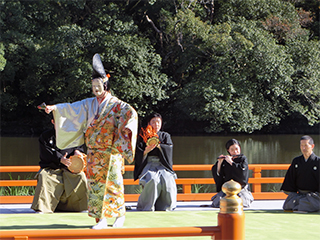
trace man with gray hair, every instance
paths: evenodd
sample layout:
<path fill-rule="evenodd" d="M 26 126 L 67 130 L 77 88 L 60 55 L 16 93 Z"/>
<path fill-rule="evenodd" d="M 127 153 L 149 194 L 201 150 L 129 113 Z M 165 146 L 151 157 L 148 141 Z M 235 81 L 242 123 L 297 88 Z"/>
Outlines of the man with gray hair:
<path fill-rule="evenodd" d="M 313 139 L 310 136 L 306 135 L 300 138 L 300 148 L 302 155 L 298 157 L 294 158 L 285 176 L 285 178 L 281 188 L 288 196 L 285 201 L 283 207 L 284 210 L 289 210 L 303 212 L 313 212 L 320 211 L 320 186 L 319 182 L 320 178 L 319 166 L 320 158 L 313 153 L 314 143 Z"/>

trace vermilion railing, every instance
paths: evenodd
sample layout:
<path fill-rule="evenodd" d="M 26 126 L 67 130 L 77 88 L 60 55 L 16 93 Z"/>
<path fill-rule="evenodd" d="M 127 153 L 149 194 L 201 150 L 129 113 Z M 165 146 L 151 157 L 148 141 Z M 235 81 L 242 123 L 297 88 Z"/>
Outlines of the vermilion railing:
<path fill-rule="evenodd" d="M 269 183 L 282 183 L 284 178 L 282 177 L 262 177 L 261 171 L 266 170 L 287 170 L 290 164 L 249 164 L 249 168 L 252 172 L 252 177 L 249 178 L 249 182 L 252 186 L 251 190 L 253 195 L 256 200 L 269 199 L 285 199 L 286 195 L 282 192 L 261 192 L 261 185 Z M 182 185 L 182 193 L 178 193 L 177 198 L 178 201 L 209 201 L 215 193 L 192 193 L 191 190 L 193 184 L 215 184 L 213 178 L 179 178 L 175 180 L 178 185 Z M 198 164 L 194 165 L 174 165 L 173 168 L 176 172 L 183 171 L 211 171 L 212 165 L 208 164 Z M 0 166 L 0 172 L 36 172 L 41 168 L 38 166 Z M 13 186 L 37 186 L 37 180 L 0 180 L 0 187 Z M 0 203 L 31 203 L 34 196 L 0 196 Z M 125 200 L 128 202 L 135 202 L 138 200 L 139 194 L 125 194 Z M 135 181 L 132 179 L 124 179 L 124 185 L 138 185 L 140 181 Z M 134 165 L 125 165 L 125 171 L 134 171 Z"/>
<path fill-rule="evenodd" d="M 88 239 L 125 238 L 166 237 L 174 237 L 207 236 L 214 236 L 218 239 L 221 239 L 221 230 L 219 226 L 207 226 L 205 227 L 191 227 L 149 228 L 110 228 L 101 230 L 83 229 L 77 229 L 41 230 L 20 230 L 16 231 L 8 230 L 4 230 L 0 231 L 0 238 L 3 240 L 8 240 L 17 239 L 21 240 L 42 239 Z"/>
<path fill-rule="evenodd" d="M 151 238 L 167 237 L 171 239 L 175 237 L 209 236 L 213 239 L 219 240 L 223 240 L 227 239 L 232 240 L 245 240 L 245 215 L 244 215 L 242 203 L 236 194 L 241 190 L 241 185 L 233 181 L 229 181 L 223 185 L 226 196 L 221 201 L 220 211 L 217 216 L 218 218 L 217 226 L 211 226 L 199 227 L 195 226 L 187 227 L 180 227 L 142 228 L 111 228 L 98 230 L 88 229 L 56 229 L 16 230 L 0 230 L 0 239 L 7 240 L 17 239 L 21 240 L 50 239 L 89 239 L 140 238 L 153 237 Z"/>

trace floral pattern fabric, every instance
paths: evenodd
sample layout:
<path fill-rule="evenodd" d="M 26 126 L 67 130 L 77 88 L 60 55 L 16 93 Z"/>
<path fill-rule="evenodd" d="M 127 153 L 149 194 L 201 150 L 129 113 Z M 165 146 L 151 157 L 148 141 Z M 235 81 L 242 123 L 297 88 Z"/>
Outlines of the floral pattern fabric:
<path fill-rule="evenodd" d="M 86 144 L 88 148 L 87 159 L 87 174 L 89 195 L 88 206 L 88 212 L 89 216 L 97 218 L 107 217 L 106 218 L 123 216 L 125 214 L 123 177 L 124 169 L 124 159 L 129 163 L 133 162 L 135 150 L 137 127 L 137 115 L 134 109 L 128 104 L 114 97 L 112 97 L 101 109 L 98 116 L 93 120 L 87 129 L 85 136 Z M 125 136 L 123 131 L 126 127 L 131 130 L 132 136 Z"/>

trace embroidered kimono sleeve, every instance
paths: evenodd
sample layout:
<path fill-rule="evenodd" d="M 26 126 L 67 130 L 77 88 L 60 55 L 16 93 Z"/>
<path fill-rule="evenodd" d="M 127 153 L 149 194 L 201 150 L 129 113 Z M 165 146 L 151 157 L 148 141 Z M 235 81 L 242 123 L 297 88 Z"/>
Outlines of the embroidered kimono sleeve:
<path fill-rule="evenodd" d="M 84 131 L 86 130 L 88 122 L 88 118 L 89 114 L 92 115 L 91 111 L 95 111 L 92 106 L 94 98 L 84 99 L 84 100 L 72 103 L 64 103 L 56 105 L 57 109 L 53 113 L 55 122 L 56 136 L 56 144 L 58 148 L 62 149 L 74 147 L 84 144 Z"/>
<path fill-rule="evenodd" d="M 118 129 L 117 138 L 114 143 L 115 148 L 117 148 L 120 153 L 125 160 L 129 163 L 133 163 L 135 153 L 137 137 L 138 119 L 136 111 L 128 104 L 123 102 L 120 102 L 122 103 L 116 107 L 121 109 L 120 110 L 120 116 L 118 120 Z M 124 131 L 127 127 L 131 132 L 130 136 L 125 136 L 123 135 Z"/>

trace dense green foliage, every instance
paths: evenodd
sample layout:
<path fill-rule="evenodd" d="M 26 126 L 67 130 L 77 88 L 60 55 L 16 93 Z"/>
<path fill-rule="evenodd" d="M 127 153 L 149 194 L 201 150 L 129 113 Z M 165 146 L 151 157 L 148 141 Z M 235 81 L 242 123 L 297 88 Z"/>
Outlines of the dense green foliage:
<path fill-rule="evenodd" d="M 320 126 L 320 69 L 319 12 L 317 0 L 215 0 L 197 0 L 193 1 L 173 0 L 138 0 L 118 1 L 96 0 L 75 0 L 6 1 L 1 0 L 0 68 L 1 84 L 1 133 L 38 134 L 48 125 L 48 121 L 36 106 L 43 102 L 50 104 L 75 101 L 91 96 L 91 60 L 94 53 L 100 53 L 107 72 L 111 74 L 111 86 L 113 94 L 134 106 L 141 118 L 151 111 L 158 111 L 164 115 L 167 130 L 175 134 L 233 133 L 250 133 L 256 131 L 278 131 L 284 123 L 289 126 L 300 125 L 305 129 L 309 126 Z"/>

